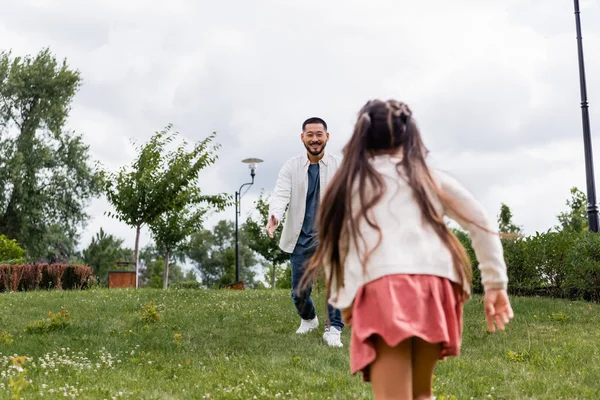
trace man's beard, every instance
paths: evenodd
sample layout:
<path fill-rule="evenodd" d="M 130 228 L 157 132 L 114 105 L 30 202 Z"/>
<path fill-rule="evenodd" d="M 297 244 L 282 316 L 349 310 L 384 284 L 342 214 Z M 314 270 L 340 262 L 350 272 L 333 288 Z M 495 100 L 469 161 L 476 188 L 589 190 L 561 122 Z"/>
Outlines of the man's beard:
<path fill-rule="evenodd" d="M 309 144 L 304 143 L 305 147 L 309 154 L 316 156 L 320 155 L 324 150 L 326 146 L 326 142 L 324 142 L 317 152 L 312 150 Z"/>

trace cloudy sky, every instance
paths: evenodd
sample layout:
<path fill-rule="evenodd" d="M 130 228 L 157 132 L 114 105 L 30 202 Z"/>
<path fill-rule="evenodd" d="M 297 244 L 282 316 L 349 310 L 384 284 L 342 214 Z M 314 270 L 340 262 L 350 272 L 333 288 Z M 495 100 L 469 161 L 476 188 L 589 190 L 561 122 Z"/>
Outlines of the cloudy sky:
<path fill-rule="evenodd" d="M 201 140 L 215 130 L 222 149 L 218 163 L 202 174 L 202 188 L 207 192 L 232 192 L 249 179 L 249 170 L 239 161 L 250 156 L 265 159 L 257 172 L 256 184 L 243 199 L 244 213 L 262 190 L 272 191 L 278 170 L 286 159 L 303 151 L 299 138 L 302 120 L 315 114 L 329 121 L 331 136 L 329 149 L 338 154 L 350 135 L 357 111 L 369 98 L 398 98 L 411 105 L 436 165 L 455 175 L 471 189 L 491 214 L 497 215 L 501 202 L 507 203 L 527 233 L 549 229 L 556 224 L 556 215 L 564 209 L 570 186 L 577 186 L 585 191 L 585 178 L 574 15 L 571 1 L 545 0 L 456 0 L 452 1 L 346 0 L 282 0 L 163 1 L 119 0 L 0 0 L 0 49 L 12 50 L 14 55 L 35 54 L 46 46 L 82 73 L 83 85 L 75 100 L 68 126 L 85 136 L 93 158 L 114 169 L 133 160 L 129 139 L 145 140 L 169 123 L 190 141 Z M 581 7 L 593 140 L 597 150 L 600 143 L 600 0 L 581 0 Z M 125 239 L 133 247 L 134 231 L 102 214 L 111 207 L 101 198 L 89 205 L 92 218 L 81 240 L 86 246 L 100 227 Z M 234 210 L 210 217 L 209 226 L 222 218 L 234 219 Z M 150 240 L 146 231 L 141 244 Z"/>

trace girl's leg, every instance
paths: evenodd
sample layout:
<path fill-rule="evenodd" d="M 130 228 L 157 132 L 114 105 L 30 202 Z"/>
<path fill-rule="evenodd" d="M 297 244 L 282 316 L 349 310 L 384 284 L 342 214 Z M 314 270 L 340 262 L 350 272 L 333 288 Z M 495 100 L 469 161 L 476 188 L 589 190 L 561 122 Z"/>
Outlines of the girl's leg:
<path fill-rule="evenodd" d="M 416 337 L 412 339 L 412 379 L 413 395 L 415 400 L 428 400 L 432 399 L 432 383 L 434 370 L 440 355 L 441 348 L 441 344 L 432 344 Z"/>
<path fill-rule="evenodd" d="M 370 374 L 373 393 L 376 400 L 413 400 L 412 364 L 411 339 L 406 340 L 395 347 L 390 347 L 378 335 L 374 338 L 377 357 L 370 367 Z"/>

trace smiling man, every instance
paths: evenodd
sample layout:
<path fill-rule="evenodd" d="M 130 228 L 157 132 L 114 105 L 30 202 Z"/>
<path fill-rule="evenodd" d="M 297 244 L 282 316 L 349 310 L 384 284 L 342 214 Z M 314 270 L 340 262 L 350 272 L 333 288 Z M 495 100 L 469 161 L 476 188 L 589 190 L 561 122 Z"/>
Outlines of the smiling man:
<path fill-rule="evenodd" d="M 280 246 L 283 251 L 291 254 L 292 274 L 292 298 L 298 314 L 302 320 L 296 333 L 305 334 L 317 328 L 319 324 L 311 294 L 312 286 L 301 292 L 298 287 L 308 262 L 317 247 L 317 233 L 314 228 L 320 198 L 339 166 L 340 158 L 325 151 L 329 136 L 326 123 L 322 118 L 314 117 L 306 120 L 302 126 L 301 140 L 306 151 L 299 155 L 288 160 L 280 170 L 274 193 L 271 199 L 269 213 L 270 217 L 266 228 L 271 239 L 285 212 L 286 216 L 280 242 Z M 323 337 L 327 344 L 334 347 L 343 347 L 341 340 L 341 332 L 343 325 L 340 311 L 328 305 L 328 320 Z"/>

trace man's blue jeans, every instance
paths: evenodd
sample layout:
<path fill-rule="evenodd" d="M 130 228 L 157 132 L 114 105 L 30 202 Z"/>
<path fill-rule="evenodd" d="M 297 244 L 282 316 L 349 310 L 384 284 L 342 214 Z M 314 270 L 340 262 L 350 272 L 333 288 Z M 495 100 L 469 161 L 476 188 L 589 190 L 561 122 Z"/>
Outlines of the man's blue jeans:
<path fill-rule="evenodd" d="M 291 295 L 298 314 L 303 320 L 310 320 L 316 318 L 316 310 L 311 296 L 312 290 L 312 283 L 303 290 L 299 289 L 300 283 L 308 262 L 314 253 L 314 249 L 300 253 L 293 253 L 291 256 L 292 280 L 292 290 Z M 327 306 L 330 326 L 336 328 L 341 331 L 344 325 L 342 321 L 341 312 L 328 304 Z"/>

